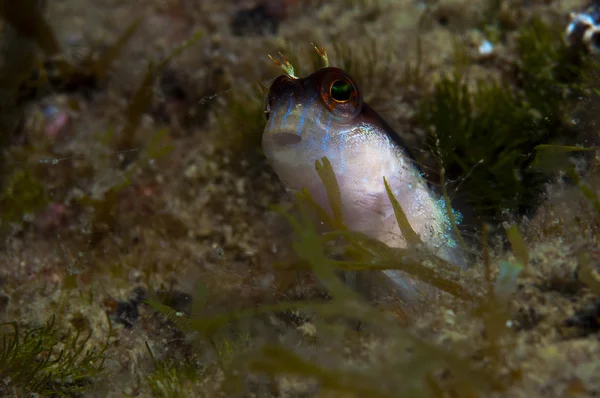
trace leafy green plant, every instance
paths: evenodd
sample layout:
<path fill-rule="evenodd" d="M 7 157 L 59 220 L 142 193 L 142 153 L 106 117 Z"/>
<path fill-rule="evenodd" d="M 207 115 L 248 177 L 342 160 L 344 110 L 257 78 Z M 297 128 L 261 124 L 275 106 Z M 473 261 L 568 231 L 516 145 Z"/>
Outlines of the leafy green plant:
<path fill-rule="evenodd" d="M 253 88 L 246 86 L 238 86 L 238 89 L 225 94 L 224 102 L 219 108 L 216 115 L 217 123 L 217 130 L 222 133 L 215 137 L 218 146 L 231 150 L 237 153 L 262 153 L 261 145 L 265 121 L 265 115 L 264 92 L 260 91 L 258 86 L 253 86 Z"/>
<path fill-rule="evenodd" d="M 163 361 L 157 360 L 154 355 L 147 342 L 146 344 L 147 349 L 152 360 L 153 368 L 152 372 L 145 378 L 148 385 L 154 396 L 158 398 L 182 398 L 195 396 L 193 392 L 194 385 L 202 374 L 202 369 L 198 369 L 195 363 L 189 361 L 185 361 L 178 363 L 172 359 L 167 359 Z"/>
<path fill-rule="evenodd" d="M 283 213 L 295 231 L 293 247 L 299 259 L 298 265 L 309 269 L 327 292 L 328 300 L 311 300 L 289 301 L 210 314 L 201 310 L 209 298 L 202 294 L 190 314 L 181 313 L 154 300 L 147 301 L 151 306 L 184 331 L 211 340 L 226 328 L 239 321 L 267 314 L 275 315 L 287 311 L 297 311 L 312 315 L 320 330 L 339 329 L 342 319 L 358 320 L 383 333 L 381 344 L 390 344 L 386 351 L 394 354 L 357 367 L 332 364 L 282 344 L 268 342 L 262 345 L 249 356 L 238 356 L 234 366 L 243 366 L 251 372 L 275 377 L 290 375 L 317 382 L 322 390 L 354 393 L 382 397 L 394 396 L 400 384 L 407 395 L 432 396 L 443 392 L 460 396 L 469 396 L 489 390 L 502 391 L 510 380 L 499 381 L 496 371 L 506 368 L 505 360 L 511 335 L 507 322 L 509 318 L 508 299 L 516 287 L 516 279 L 522 267 L 507 262 L 502 265 L 498 278 L 494 281 L 486 243 L 484 249 L 487 282 L 479 292 L 466 288 L 463 274 L 460 282 L 453 277 L 453 269 L 441 260 L 420 250 L 418 235 L 411 238 L 407 249 L 391 248 L 362 234 L 350 231 L 344 226 L 340 194 L 331 166 L 326 158 L 316 163 L 317 170 L 325 186 L 332 211 L 321 208 L 306 190 L 297 195 L 299 214 Z M 345 285 L 338 275 L 339 269 L 366 272 L 380 271 L 386 269 L 400 269 L 414 278 L 433 285 L 439 289 L 475 306 L 472 316 L 481 320 L 487 339 L 481 346 L 490 364 L 481 370 L 468 359 L 460 356 L 461 347 L 440 347 L 414 335 L 395 320 L 378 311 Z M 526 262 L 528 254 L 517 231 L 512 231 L 511 237 L 516 255 L 520 262 Z M 390 194 L 398 220 L 408 237 L 414 234 L 395 198 Z M 345 256 L 331 258 L 331 244 L 342 238 Z M 321 234 L 315 229 L 314 213 L 325 224 L 331 227 L 332 232 Z M 436 377 L 442 369 L 451 373 L 452 377 L 441 379 Z M 317 340 L 310 340 L 316 350 L 324 349 Z M 318 332 L 325 345 L 329 344 L 324 332 Z"/>
<path fill-rule="evenodd" d="M 8 177 L 3 191 L 0 195 L 0 226 L 4 227 L 9 223 L 14 223 L 21 224 L 24 220 L 24 216 L 28 214 L 34 214 L 41 209 L 48 203 L 48 199 L 43 184 L 37 179 L 33 173 L 22 169 L 17 169 Z"/>
<path fill-rule="evenodd" d="M 506 209 L 516 212 L 526 211 L 534 202 L 539 195 L 539 186 L 546 179 L 539 171 L 531 167 L 533 148 L 538 145 L 566 138 L 571 128 L 565 117 L 568 97 L 577 92 L 577 79 L 582 60 L 570 53 L 558 30 L 535 18 L 522 28 L 517 39 L 518 60 L 514 81 L 477 81 L 475 88 L 471 89 L 466 76 L 459 72 L 444 76 L 435 84 L 432 95 L 421 102 L 417 118 L 419 124 L 426 128 L 432 141 L 439 147 L 439 157 L 450 179 L 459 180 L 468 204 L 474 207 L 477 215 L 484 218 L 497 216 Z"/>
<path fill-rule="evenodd" d="M 87 347 L 91 334 L 82 339 L 79 331 L 74 332 L 70 329 L 65 335 L 60 331 L 53 315 L 44 327 L 34 328 L 22 331 L 18 322 L 0 324 L 1 329 L 10 328 L 12 332 L 2 332 L 1 337 L 2 344 L 0 348 L 0 379 L 9 380 L 7 388 L 17 392 L 41 394 L 45 396 L 60 396 L 71 395 L 83 392 L 93 384 L 95 378 L 104 369 L 105 353 L 111 334 L 110 326 L 106 344 L 101 349 Z"/>
<path fill-rule="evenodd" d="M 134 135 L 138 128 L 142 117 L 154 100 L 154 85 L 160 74 L 166 67 L 172 59 L 193 45 L 203 36 L 203 32 L 199 31 L 169 53 L 166 57 L 156 64 L 149 60 L 147 68 L 143 78 L 133 95 L 125 112 L 125 118 L 126 122 L 124 127 L 120 133 L 115 144 L 115 149 L 123 151 L 129 150 L 134 147 Z"/>

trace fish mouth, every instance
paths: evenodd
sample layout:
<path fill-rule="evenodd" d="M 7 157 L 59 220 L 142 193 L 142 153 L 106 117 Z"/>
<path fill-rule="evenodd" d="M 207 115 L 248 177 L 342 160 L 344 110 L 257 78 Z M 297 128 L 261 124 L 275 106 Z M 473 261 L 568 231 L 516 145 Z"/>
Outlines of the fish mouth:
<path fill-rule="evenodd" d="M 272 133 L 272 141 L 275 146 L 280 147 L 285 147 L 294 146 L 302 142 L 302 138 L 299 134 L 291 132 L 283 131 L 282 132 Z"/>

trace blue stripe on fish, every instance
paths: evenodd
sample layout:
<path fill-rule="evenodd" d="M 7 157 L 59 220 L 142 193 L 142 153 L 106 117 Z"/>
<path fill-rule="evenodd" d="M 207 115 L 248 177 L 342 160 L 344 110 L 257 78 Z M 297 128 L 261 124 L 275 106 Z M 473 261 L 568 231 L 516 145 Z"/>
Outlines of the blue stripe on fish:
<path fill-rule="evenodd" d="M 276 109 L 270 117 L 270 121 L 268 129 L 271 130 L 273 129 L 274 120 L 275 120 L 278 109 Z"/>
<path fill-rule="evenodd" d="M 288 108 L 283 118 L 281 128 L 284 129 L 286 125 L 288 116 L 292 113 L 291 112 L 293 103 L 293 101 L 291 94 L 289 98 L 289 103 Z"/>
<path fill-rule="evenodd" d="M 318 93 L 317 93 L 307 101 L 307 104 L 305 105 L 300 118 L 298 126 L 297 133 L 299 135 L 301 135 L 301 131 L 303 127 L 305 120 L 306 115 L 309 109 L 310 104 L 318 97 Z"/>

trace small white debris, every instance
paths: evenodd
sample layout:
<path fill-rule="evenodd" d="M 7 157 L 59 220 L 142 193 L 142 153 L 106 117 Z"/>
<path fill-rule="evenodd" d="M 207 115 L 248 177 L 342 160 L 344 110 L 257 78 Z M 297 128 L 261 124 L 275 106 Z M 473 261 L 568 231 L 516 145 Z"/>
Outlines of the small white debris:
<path fill-rule="evenodd" d="M 191 165 L 185 169 L 184 174 L 184 176 L 188 179 L 196 179 L 199 175 L 199 170 L 197 166 L 198 165 L 193 164 Z"/>
<path fill-rule="evenodd" d="M 478 49 L 480 55 L 490 55 L 492 54 L 494 50 L 494 46 L 493 45 L 489 40 L 485 39 L 480 45 Z"/>
<path fill-rule="evenodd" d="M 314 324 L 310 323 L 307 322 L 297 327 L 298 330 L 302 332 L 305 336 L 309 336 L 312 337 L 316 335 L 316 328 Z"/>
<path fill-rule="evenodd" d="M 236 193 L 239 195 L 244 195 L 246 191 L 245 189 L 246 187 L 246 180 L 242 178 L 238 179 L 237 178 L 235 185 Z"/>

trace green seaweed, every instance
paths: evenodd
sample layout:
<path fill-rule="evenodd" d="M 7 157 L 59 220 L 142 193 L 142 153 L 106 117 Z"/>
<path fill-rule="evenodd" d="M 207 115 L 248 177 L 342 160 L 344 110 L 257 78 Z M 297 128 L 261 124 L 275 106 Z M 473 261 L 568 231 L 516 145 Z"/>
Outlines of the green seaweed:
<path fill-rule="evenodd" d="M 10 223 L 20 224 L 24 222 L 24 217 L 29 214 L 34 214 L 43 209 L 49 202 L 44 186 L 40 180 L 31 172 L 21 169 L 17 169 L 8 177 L 3 191 L 0 195 L 0 225 L 3 228 Z"/>
<path fill-rule="evenodd" d="M 157 130 L 145 144 L 143 149 L 132 148 L 135 130 L 137 130 L 143 114 L 151 103 L 153 99 L 152 91 L 155 80 L 160 72 L 172 58 L 194 43 L 203 35 L 199 32 L 175 49 L 171 53 L 155 66 L 151 62 L 143 79 L 135 93 L 125 113 L 126 123 L 120 135 L 115 139 L 114 129 L 110 129 L 100 137 L 100 141 L 107 144 L 114 140 L 119 154 L 125 158 L 129 166 L 120 180 L 118 180 L 104 193 L 103 197 L 98 199 L 88 195 L 78 199 L 78 203 L 93 209 L 93 214 L 91 222 L 91 234 L 89 242 L 92 247 L 98 244 L 107 234 L 114 230 L 118 224 L 117 209 L 123 190 L 131 185 L 134 178 L 147 163 L 155 160 L 165 155 L 172 150 L 172 145 L 166 143 L 169 130 L 163 129 Z M 113 48 L 108 52 L 105 60 L 101 60 L 95 70 L 100 74 L 105 73 L 105 66 L 111 63 L 127 40 L 133 34 L 139 21 L 130 26 Z M 137 161 L 132 163 L 135 154 Z"/>
<path fill-rule="evenodd" d="M 453 180 L 459 180 L 467 203 L 474 208 L 477 216 L 485 218 L 496 217 L 506 209 L 518 213 L 528 209 L 537 201 L 541 184 L 545 179 L 544 175 L 531 166 L 535 147 L 569 135 L 570 127 L 564 117 L 568 98 L 576 92 L 581 61 L 570 54 L 558 30 L 534 18 L 520 30 L 517 40 L 517 69 L 512 82 L 506 77 L 500 81 L 488 81 L 478 80 L 474 89 L 469 88 L 468 77 L 458 71 L 444 76 L 435 84 L 432 94 L 420 103 L 417 118 L 419 125 L 426 127 L 432 141 L 439 146 L 439 154 L 448 176 Z"/>
<path fill-rule="evenodd" d="M 495 360 L 491 365 L 495 367 L 507 366 L 507 354 L 510 348 L 514 343 L 514 335 L 511 331 L 512 324 L 509 307 L 510 299 L 517 288 L 517 279 L 524 269 L 524 265 L 528 264 L 529 254 L 522 237 L 515 226 L 507 231 L 515 256 L 522 264 L 516 264 L 503 260 L 499 265 L 499 271 L 495 281 L 492 277 L 492 267 L 490 258 L 488 236 L 490 227 L 484 223 L 482 227 L 482 248 L 486 293 L 478 302 L 473 315 L 483 323 L 486 339 L 484 346 L 484 352 Z M 511 368 L 511 374 L 517 375 L 520 370 Z"/>
<path fill-rule="evenodd" d="M 387 391 L 376 381 L 372 375 L 357 371 L 353 371 L 341 372 L 337 370 L 327 368 L 316 363 L 307 360 L 292 352 L 284 347 L 273 345 L 265 345 L 262 349 L 260 355 L 250 360 L 248 365 L 250 369 L 259 372 L 274 375 L 283 375 L 287 374 L 297 376 L 315 379 L 318 381 L 322 389 L 326 391 L 335 391 L 340 393 L 359 394 L 359 396 L 380 397 L 392 397 L 396 396 L 394 393 Z M 419 388 L 411 393 L 417 393 L 421 390 Z M 405 391 L 405 393 L 412 391 Z"/>
<path fill-rule="evenodd" d="M 507 236 L 512 248 L 512 250 L 519 263 L 519 265 L 527 269 L 529 265 L 529 252 L 525 241 L 522 235 L 519 231 L 517 226 L 514 225 L 507 229 Z"/>
<path fill-rule="evenodd" d="M 197 365 L 192 361 L 186 360 L 178 362 L 170 358 L 160 361 L 155 357 L 147 342 L 146 347 L 152 361 L 153 368 L 151 373 L 144 378 L 154 397 L 161 398 L 182 398 L 194 396 L 193 392 L 196 387 L 195 384 L 202 375 L 204 369 L 198 369 Z"/>
<path fill-rule="evenodd" d="M 385 177 L 384 177 L 383 181 L 384 181 L 386 191 L 389 198 L 392 204 L 397 221 L 403 236 L 406 240 L 409 247 L 414 246 L 418 246 L 422 244 L 422 242 L 420 238 L 412 228 L 405 213 L 402 208 L 398 201 L 394 196 Z"/>
<path fill-rule="evenodd" d="M 447 172 L 454 176 L 468 177 L 462 185 L 469 196 L 469 201 L 479 216 L 498 214 L 501 209 L 506 208 L 516 209 L 523 203 L 532 200 L 535 194 L 531 187 L 522 183 L 522 179 L 529 181 L 535 177 L 528 173 L 520 177 L 516 169 L 527 167 L 522 156 L 523 147 L 539 140 L 536 136 L 539 132 L 527 132 L 535 122 L 533 116 L 512 90 L 498 83 L 478 82 L 476 92 L 470 93 L 461 76 L 455 75 L 451 77 L 445 76 L 436 84 L 432 98 L 424 101 L 420 113 L 421 124 L 432 127 L 429 132 L 435 142 L 439 139 L 440 155 Z"/>
<path fill-rule="evenodd" d="M 282 213 L 291 225 L 295 233 L 293 248 L 296 254 L 311 271 L 326 290 L 330 299 L 322 302 L 309 300 L 289 301 L 210 314 L 195 310 L 189 315 L 178 312 L 154 299 L 146 300 L 149 304 L 183 331 L 211 339 L 235 321 L 254 318 L 262 314 L 275 314 L 287 311 L 299 311 L 313 314 L 326 322 L 329 318 L 339 325 L 339 317 L 359 320 L 393 336 L 395 349 L 402 353 L 403 348 L 412 347 L 409 358 L 393 356 L 367 370 L 332 367 L 294 352 L 283 346 L 266 344 L 255 354 L 247 358 L 238 358 L 249 370 L 273 376 L 293 375 L 318 381 L 322 389 L 340 392 L 362 392 L 371 396 L 395 396 L 394 387 L 399 382 L 406 390 L 422 396 L 434 396 L 434 387 L 447 392 L 452 391 L 462 396 L 470 395 L 478 391 L 501 390 L 505 387 L 487 373 L 476 369 L 456 352 L 426 342 L 401 327 L 393 320 L 374 309 L 343 283 L 335 274 L 338 269 L 360 270 L 364 272 L 385 269 L 401 269 L 417 279 L 424 280 L 460 298 L 471 300 L 476 298 L 456 282 L 445 278 L 444 270 L 450 271 L 453 267 L 430 255 L 391 248 L 362 234 L 342 229 L 323 235 L 316 231 L 313 215 L 316 204 L 307 192 L 303 191 L 297 195 L 299 215 L 295 216 L 286 212 Z M 354 254 L 361 257 L 363 261 L 330 259 L 327 253 L 327 242 L 341 237 L 354 247 Z M 331 178 L 328 161 L 323 159 L 317 163 L 324 184 L 334 202 L 338 201 L 335 178 Z M 449 369 L 456 380 L 449 386 L 432 377 L 438 369 Z M 381 376 L 387 372 L 396 375 L 389 384 L 381 382 Z M 329 216 L 332 225 L 343 225 L 342 220 Z M 420 265 L 426 261 L 433 261 L 437 266 L 430 268 Z M 329 203 L 334 210 L 341 204 Z M 321 209 L 320 214 L 330 215 L 326 210 Z"/>
<path fill-rule="evenodd" d="M 54 315 L 44 327 L 30 329 L 22 331 L 18 322 L 0 324 L 0 328 L 10 328 L 13 332 L 2 332 L 1 336 L 2 344 L 0 348 L 0 378 L 8 382 L 8 388 L 18 393 L 40 394 L 44 396 L 67 396 L 82 392 L 88 389 L 104 368 L 105 352 L 111 336 L 109 319 L 109 331 L 106 344 L 101 349 L 93 348 L 87 348 L 91 333 L 86 337 L 82 339 L 79 331 L 74 332 L 70 330 L 66 335 L 59 331 Z"/>
<path fill-rule="evenodd" d="M 335 230 L 324 235 L 325 241 L 342 237 L 348 242 L 349 246 L 345 248 L 346 253 L 352 255 L 350 260 L 339 260 L 323 259 L 335 268 L 346 271 L 369 271 L 393 269 L 401 270 L 418 279 L 456 296 L 468 300 L 473 298 L 472 294 L 452 280 L 452 272 L 454 267 L 440 258 L 425 251 L 406 249 L 392 248 L 362 233 L 348 230 L 344 225 L 341 218 L 341 198 L 335 175 L 327 158 L 316 161 L 316 168 L 328 194 L 329 201 L 335 214 L 337 209 L 338 215 L 332 220 L 326 211 L 319 206 L 306 189 L 297 194 L 297 202 L 306 209 L 315 210 L 321 221 Z M 410 225 L 404 212 L 384 179 L 384 184 L 396 215 L 400 227 L 409 244 L 413 246 L 419 246 L 421 241 Z M 434 263 L 438 272 L 421 264 L 428 262 Z M 302 228 L 296 227 L 297 233 Z"/>
<path fill-rule="evenodd" d="M 514 343 L 514 334 L 511 329 L 512 328 L 511 313 L 509 307 L 510 299 L 517 289 L 517 278 L 524 268 L 520 265 L 504 261 L 499 264 L 499 272 L 495 281 L 488 284 L 488 293 L 484 299 L 479 302 L 473 314 L 483 322 L 486 339 L 484 346 L 484 351 L 494 359 L 493 366 L 497 367 L 506 365 L 508 351 Z"/>
<path fill-rule="evenodd" d="M 325 188 L 331 208 L 333 214 L 334 222 L 332 225 L 335 229 L 346 229 L 343 223 L 343 210 L 341 193 L 332 165 L 326 157 L 323 157 L 322 159 L 315 161 L 315 168 Z M 307 191 L 302 191 L 306 195 Z"/>
<path fill-rule="evenodd" d="M 199 31 L 173 50 L 163 59 L 157 63 L 149 61 L 143 78 L 133 95 L 125 112 L 125 125 L 118 137 L 117 141 L 114 146 L 116 150 L 121 151 L 129 150 L 134 147 L 134 138 L 142 117 L 154 101 L 154 85 L 160 74 L 172 59 L 194 44 L 203 36 L 203 32 Z"/>
<path fill-rule="evenodd" d="M 472 301 L 475 297 L 475 293 L 461 285 L 454 266 L 434 255 L 409 249 L 401 249 L 391 248 L 362 234 L 354 232 L 340 232 L 331 234 L 327 236 L 341 236 L 350 242 L 350 247 L 346 249 L 353 259 L 349 260 L 330 260 L 330 265 L 340 270 L 369 272 L 387 270 L 399 270 L 418 280 L 426 283 L 463 300 Z M 426 262 L 434 265 L 432 267 L 424 266 Z"/>
<path fill-rule="evenodd" d="M 82 65 L 86 66 L 90 70 L 92 75 L 98 80 L 101 80 L 105 78 L 112 64 L 119 56 L 137 29 L 142 19 L 138 19 L 131 24 L 121 35 L 114 44 L 113 44 L 99 57 L 96 59 L 91 51 L 83 61 Z"/>
<path fill-rule="evenodd" d="M 265 117 L 264 90 L 261 90 L 257 87 L 240 86 L 234 91 L 229 91 L 225 100 L 218 110 L 217 117 L 217 130 L 220 134 L 216 135 L 216 142 L 219 147 L 228 149 L 236 153 L 262 154 L 262 138 L 265 122 Z"/>

